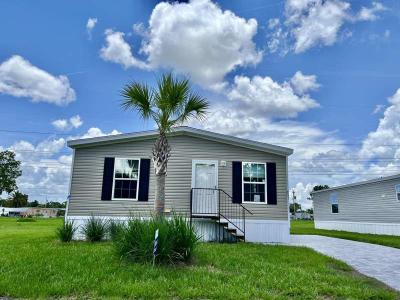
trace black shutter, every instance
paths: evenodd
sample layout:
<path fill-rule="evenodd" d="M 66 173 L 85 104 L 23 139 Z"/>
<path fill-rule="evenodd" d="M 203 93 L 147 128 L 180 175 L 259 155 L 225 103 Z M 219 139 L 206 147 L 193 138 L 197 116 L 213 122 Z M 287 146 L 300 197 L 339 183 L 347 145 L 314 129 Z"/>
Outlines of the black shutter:
<path fill-rule="evenodd" d="M 140 171 L 139 186 L 138 197 L 138 201 L 148 201 L 150 172 L 150 159 L 141 159 L 140 164 Z"/>
<path fill-rule="evenodd" d="M 267 167 L 267 204 L 277 205 L 277 193 L 276 174 L 276 163 L 272 163 L 268 162 L 266 163 Z"/>
<path fill-rule="evenodd" d="M 240 161 L 233 161 L 232 164 L 232 202 L 235 203 L 242 203 L 242 162 Z"/>
<path fill-rule="evenodd" d="M 102 189 L 101 200 L 111 200 L 112 198 L 113 175 L 114 169 L 114 157 L 105 157 L 104 161 L 103 178 Z"/>

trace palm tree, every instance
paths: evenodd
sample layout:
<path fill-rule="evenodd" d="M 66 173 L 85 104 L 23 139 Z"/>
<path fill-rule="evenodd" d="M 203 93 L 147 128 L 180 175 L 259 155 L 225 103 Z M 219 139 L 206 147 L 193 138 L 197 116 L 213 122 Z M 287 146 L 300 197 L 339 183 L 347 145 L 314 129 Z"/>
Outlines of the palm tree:
<path fill-rule="evenodd" d="M 121 93 L 123 100 L 121 105 L 125 110 L 132 109 L 138 112 L 144 120 L 153 119 L 158 127 L 159 135 L 154 145 L 152 152 L 152 159 L 155 171 L 156 179 L 156 184 L 154 208 L 157 215 L 161 216 L 164 212 L 165 202 L 165 179 L 167 171 L 167 165 L 171 149 L 168 142 L 167 135 L 174 127 L 182 124 L 193 118 L 201 120 L 205 117 L 209 104 L 206 99 L 192 92 L 190 86 L 188 79 L 178 79 L 170 73 L 162 76 L 157 83 L 157 88 L 151 88 L 144 84 L 136 82 L 132 82 L 124 87 Z"/>

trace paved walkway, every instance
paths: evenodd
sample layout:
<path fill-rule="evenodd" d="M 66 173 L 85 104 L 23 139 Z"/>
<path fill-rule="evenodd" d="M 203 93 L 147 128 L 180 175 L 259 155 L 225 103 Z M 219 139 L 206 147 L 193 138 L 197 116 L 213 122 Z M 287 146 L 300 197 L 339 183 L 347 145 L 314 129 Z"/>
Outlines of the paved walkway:
<path fill-rule="evenodd" d="M 400 291 L 400 249 L 360 242 L 329 237 L 313 235 L 292 235 L 290 244 L 296 246 L 304 246 L 309 247 L 325 255 L 341 260 L 345 262 L 364 275 L 375 278 L 393 288 Z"/>

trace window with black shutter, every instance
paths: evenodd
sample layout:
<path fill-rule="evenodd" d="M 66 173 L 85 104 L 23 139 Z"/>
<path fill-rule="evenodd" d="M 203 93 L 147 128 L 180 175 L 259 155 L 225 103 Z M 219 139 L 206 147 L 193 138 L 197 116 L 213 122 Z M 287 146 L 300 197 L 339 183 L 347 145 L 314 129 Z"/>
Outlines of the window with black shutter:
<path fill-rule="evenodd" d="M 113 190 L 113 199 L 120 200 L 128 199 L 131 200 L 137 200 L 138 198 L 139 177 L 140 163 L 140 159 L 120 158 L 115 158 Z"/>

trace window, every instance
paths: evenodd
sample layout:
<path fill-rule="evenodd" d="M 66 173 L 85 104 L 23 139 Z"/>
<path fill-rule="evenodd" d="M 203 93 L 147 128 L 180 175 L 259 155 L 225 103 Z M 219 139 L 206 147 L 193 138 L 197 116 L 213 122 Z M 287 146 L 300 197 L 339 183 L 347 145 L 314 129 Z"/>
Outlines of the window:
<path fill-rule="evenodd" d="M 337 213 L 335 214 L 339 213 L 339 207 L 337 195 L 338 194 L 334 193 L 330 195 L 331 211 L 333 213 Z"/>
<path fill-rule="evenodd" d="M 137 159 L 115 158 L 114 174 L 113 199 L 131 199 L 136 200 L 137 198 L 138 187 L 139 175 L 139 167 L 140 161 Z"/>
<path fill-rule="evenodd" d="M 397 199 L 398 200 L 400 201 L 400 184 L 396 185 L 395 187 Z"/>
<path fill-rule="evenodd" d="M 266 202 L 265 196 L 266 188 L 266 163 L 259 163 L 243 162 L 242 167 L 243 181 L 242 179 L 243 185 L 243 202 L 264 203 Z"/>

